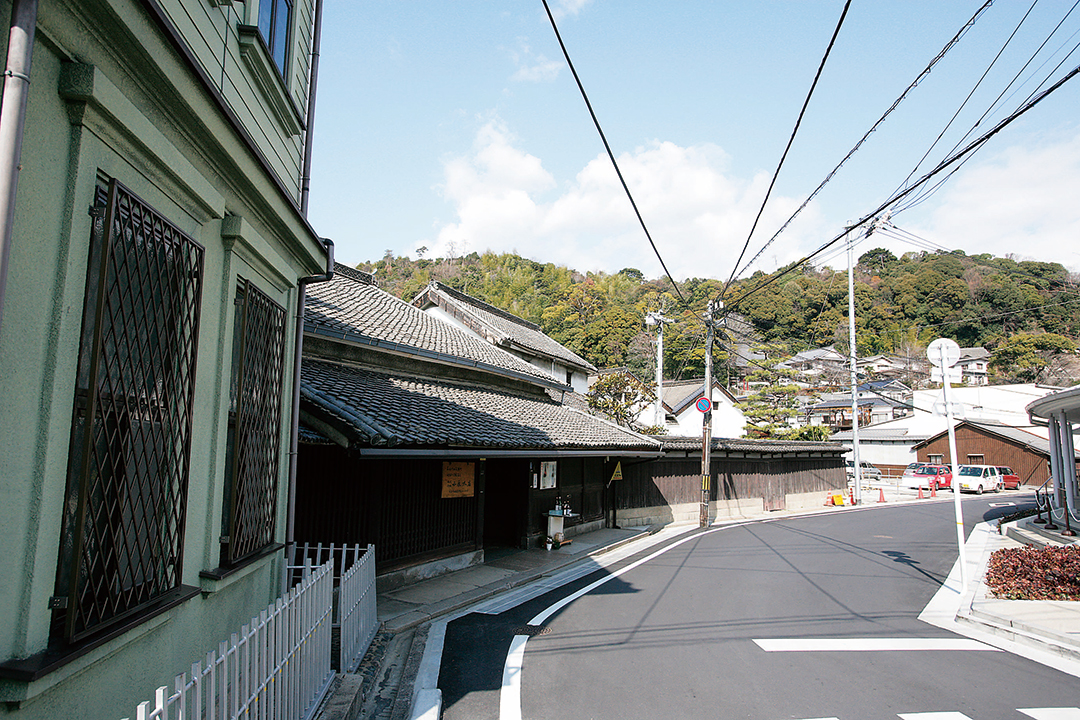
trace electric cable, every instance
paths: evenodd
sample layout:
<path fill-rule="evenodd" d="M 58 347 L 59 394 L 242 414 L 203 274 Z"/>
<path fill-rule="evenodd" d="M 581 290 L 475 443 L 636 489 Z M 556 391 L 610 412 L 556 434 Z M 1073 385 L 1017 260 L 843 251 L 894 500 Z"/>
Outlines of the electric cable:
<path fill-rule="evenodd" d="M 732 272 L 724 286 L 725 290 L 732 281 L 741 261 L 744 256 L 763 213 L 787 156 L 798 132 L 807 109 L 849 10 L 852 0 L 847 0 L 818 68 L 798 116 L 794 127 L 774 173 L 742 249 L 732 268 Z M 722 289 L 720 297 L 725 296 Z"/>
<path fill-rule="evenodd" d="M 982 147 L 993 137 L 1044 100 L 1050 95 L 1080 73 L 1079 65 L 1052 85 L 1040 93 L 964 148 L 943 161 L 908 188 L 893 196 L 839 234 L 808 255 L 793 263 L 781 271 L 773 275 L 736 299 L 731 309 L 735 308 L 739 303 L 807 263 L 813 258 L 846 237 L 848 233 L 872 221 L 887 209 L 914 192 L 935 176 L 968 157 Z M 722 313 L 729 309 L 726 305 Z"/>
<path fill-rule="evenodd" d="M 1017 34 L 1034 9 L 1039 0 L 1033 0 L 1031 5 L 1014 28 L 1009 36 L 957 109 L 933 142 L 894 193 L 905 186 L 941 140 L 971 99 Z M 976 128 L 985 117 L 985 115 L 975 123 Z"/>
<path fill-rule="evenodd" d="M 573 64 L 549 6 L 547 0 L 542 0 L 544 7 L 557 40 L 587 108 L 621 184 L 639 222 L 665 274 L 671 281 L 675 290 L 683 304 L 687 302 L 667 267 L 649 231 L 620 169 L 609 143 L 594 111 L 585 89 Z"/>
<path fill-rule="evenodd" d="M 740 269 L 736 271 L 736 276 L 751 266 L 808 205 L 832 179 L 841 168 L 860 148 L 894 110 L 905 100 L 907 96 L 932 70 L 936 65 L 961 39 L 991 4 L 994 0 L 987 0 L 931 61 L 928 65 L 902 93 L 834 168 L 766 243 L 758 253 Z"/>

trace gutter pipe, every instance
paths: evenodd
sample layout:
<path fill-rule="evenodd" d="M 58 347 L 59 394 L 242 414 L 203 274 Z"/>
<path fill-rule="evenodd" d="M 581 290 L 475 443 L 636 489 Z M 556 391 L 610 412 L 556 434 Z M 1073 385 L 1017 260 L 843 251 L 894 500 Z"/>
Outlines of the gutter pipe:
<path fill-rule="evenodd" d="M 2 325 L 16 202 L 27 101 L 29 93 L 29 78 L 36 26 L 37 0 L 13 0 L 2 99 L 0 103 L 0 327 Z"/>
<path fill-rule="evenodd" d="M 308 284 L 330 281 L 334 275 L 334 242 L 328 238 L 323 240 L 327 255 L 326 271 L 322 274 L 301 278 L 298 282 L 298 293 L 295 322 L 295 337 L 294 341 L 290 439 L 287 508 L 284 560 L 281 576 L 282 596 L 287 592 L 290 574 L 288 568 L 295 549 L 295 514 L 299 431 L 301 368 L 306 300 L 306 288 Z"/>
<path fill-rule="evenodd" d="M 327 253 L 326 269 L 324 273 L 299 279 L 297 287 L 298 291 L 294 347 L 289 462 L 286 532 L 281 584 L 282 596 L 288 591 L 290 574 L 288 566 L 295 552 L 295 515 L 299 427 L 300 391 L 303 338 L 306 309 L 306 288 L 308 284 L 331 281 L 334 274 L 334 242 L 325 238 L 323 242 Z M 313 148 L 313 137 L 323 15 L 323 0 L 316 0 L 315 5 L 313 40 L 306 120 L 306 130 L 301 180 L 300 213 L 307 219 L 308 202 L 310 191 L 310 176 Z"/>
<path fill-rule="evenodd" d="M 310 187 L 311 168 L 313 149 L 313 133 L 315 114 L 317 86 L 321 48 L 322 14 L 323 0 L 316 0 L 315 6 L 313 47 L 311 53 L 311 64 L 305 140 L 301 187 L 300 207 L 302 215 L 307 216 Z"/>

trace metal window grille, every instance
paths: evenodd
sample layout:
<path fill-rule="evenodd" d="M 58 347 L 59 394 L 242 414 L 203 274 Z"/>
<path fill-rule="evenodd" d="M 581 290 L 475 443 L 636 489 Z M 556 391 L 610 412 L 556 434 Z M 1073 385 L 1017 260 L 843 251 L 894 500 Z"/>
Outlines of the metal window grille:
<path fill-rule="evenodd" d="M 249 282 L 240 281 L 237 291 L 237 315 L 234 334 L 233 374 L 230 409 L 230 456 L 227 463 L 228 480 L 225 534 L 222 539 L 222 564 L 229 565 L 250 556 L 271 543 L 274 537 L 279 466 L 279 455 L 284 364 L 286 312 L 283 308 Z"/>
<path fill-rule="evenodd" d="M 77 640 L 141 611 L 180 585 L 189 465 L 196 356 L 203 271 L 203 248 L 113 179 L 97 196 L 104 206 L 95 208 L 72 432 L 58 594 L 64 602 L 63 633 L 68 642 Z"/>

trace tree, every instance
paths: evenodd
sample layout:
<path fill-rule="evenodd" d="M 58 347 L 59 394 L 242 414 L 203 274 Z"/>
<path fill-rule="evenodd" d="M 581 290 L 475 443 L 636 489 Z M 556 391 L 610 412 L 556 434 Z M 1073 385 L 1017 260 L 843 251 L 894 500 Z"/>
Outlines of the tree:
<path fill-rule="evenodd" d="M 1020 333 L 1012 336 L 993 352 L 989 365 L 1009 382 L 1036 382 L 1057 357 L 1063 355 L 1076 355 L 1077 344 L 1068 338 L 1052 333 L 1031 334 L 1027 333 Z"/>
<path fill-rule="evenodd" d="M 752 386 L 758 382 L 756 389 L 746 400 L 738 404 L 747 420 L 745 436 L 751 438 L 785 437 L 791 430 L 788 420 L 795 417 L 797 412 L 796 398 L 799 389 L 791 380 L 794 374 L 790 371 L 759 370 L 750 374 L 748 378 Z"/>
<path fill-rule="evenodd" d="M 652 383 L 644 383 L 628 372 L 618 371 L 601 375 L 592 385 L 586 395 L 588 406 L 621 426 L 631 427 L 636 416 L 650 402 L 655 401 L 655 389 Z"/>

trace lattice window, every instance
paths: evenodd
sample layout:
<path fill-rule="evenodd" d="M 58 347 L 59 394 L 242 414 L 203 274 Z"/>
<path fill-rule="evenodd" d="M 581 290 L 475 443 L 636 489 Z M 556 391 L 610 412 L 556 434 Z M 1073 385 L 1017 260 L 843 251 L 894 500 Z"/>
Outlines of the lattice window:
<path fill-rule="evenodd" d="M 222 565 L 233 564 L 257 552 L 274 540 L 278 479 L 285 340 L 285 310 L 252 284 L 241 279 L 238 284 L 236 301 L 237 309 L 234 333 L 233 370 L 230 399 L 229 447 L 226 468 L 226 506 L 223 520 Z"/>
<path fill-rule="evenodd" d="M 69 459 L 68 488 L 58 581 L 58 601 L 65 639 L 72 642 L 138 613 L 180 587 L 189 467 L 195 371 L 203 270 L 203 248 L 115 180 L 99 188 L 94 217 Z"/>

